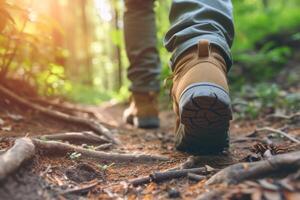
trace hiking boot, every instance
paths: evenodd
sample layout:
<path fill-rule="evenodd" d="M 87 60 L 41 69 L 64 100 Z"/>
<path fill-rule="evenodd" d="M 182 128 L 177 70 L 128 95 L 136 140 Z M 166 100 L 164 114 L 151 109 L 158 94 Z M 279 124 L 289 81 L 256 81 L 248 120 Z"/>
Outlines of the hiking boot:
<path fill-rule="evenodd" d="M 158 100 L 157 102 L 158 95 L 157 93 L 151 92 L 147 93 L 143 92 L 133 92 L 132 96 L 131 97 L 131 102 L 129 108 L 126 109 L 123 114 L 123 120 L 127 123 L 131 124 L 138 128 L 158 128 L 160 123 L 159 124 L 158 109 Z"/>
<path fill-rule="evenodd" d="M 218 49 L 205 40 L 201 40 L 197 47 L 190 50 L 180 57 L 175 65 L 173 76 L 173 85 L 171 91 L 173 102 L 173 108 L 177 116 L 176 123 L 176 146 L 178 150 L 184 151 L 196 154 L 213 154 L 221 152 L 229 146 L 228 135 L 229 127 L 229 123 L 232 117 L 228 85 L 226 76 L 227 72 L 226 64 Z"/>

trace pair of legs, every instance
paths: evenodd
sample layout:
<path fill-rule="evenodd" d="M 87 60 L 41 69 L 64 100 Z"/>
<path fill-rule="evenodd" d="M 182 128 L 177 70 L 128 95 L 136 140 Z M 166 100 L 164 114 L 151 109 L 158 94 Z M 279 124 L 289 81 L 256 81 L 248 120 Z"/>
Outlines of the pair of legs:
<path fill-rule="evenodd" d="M 186 146 L 193 147 L 203 146 L 215 137 L 222 138 L 219 146 L 223 147 L 231 114 L 226 75 L 232 64 L 230 49 L 233 41 L 234 31 L 232 12 L 232 4 L 230 0 L 173 0 L 170 12 L 170 18 L 171 26 L 164 39 L 164 45 L 172 54 L 170 65 L 173 72 L 173 83 L 172 94 L 174 105 L 174 110 L 177 114 L 176 133 L 177 147 L 186 150 Z M 157 45 L 154 6 L 154 0 L 125 0 L 126 11 L 124 17 L 124 22 L 126 49 L 130 64 L 128 71 L 128 77 L 132 83 L 130 89 L 133 94 L 132 104 L 126 115 L 127 121 L 142 127 L 158 126 L 156 95 L 159 91 L 159 77 L 161 65 L 156 45 Z M 130 115 L 133 119 L 128 119 Z M 206 147 L 210 148 L 210 144 Z"/>

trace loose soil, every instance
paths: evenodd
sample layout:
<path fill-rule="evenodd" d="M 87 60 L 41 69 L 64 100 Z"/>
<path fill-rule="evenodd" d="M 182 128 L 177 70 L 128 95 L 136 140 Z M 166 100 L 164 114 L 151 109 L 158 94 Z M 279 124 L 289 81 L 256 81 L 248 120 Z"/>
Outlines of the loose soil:
<path fill-rule="evenodd" d="M 0 183 L 0 199 L 78 199 L 83 197 L 90 199 L 167 199 L 175 198 L 181 199 L 194 199 L 201 194 L 208 193 L 211 189 L 204 186 L 205 180 L 198 182 L 191 181 L 186 178 L 176 179 L 157 184 L 153 183 L 135 188 L 127 186 L 126 182 L 131 179 L 148 175 L 155 171 L 161 171 L 175 167 L 186 160 L 189 155 L 175 150 L 173 127 L 175 119 L 173 112 L 165 110 L 160 113 L 161 125 L 160 129 L 148 130 L 136 129 L 122 122 L 122 112 L 127 105 L 119 104 L 115 105 L 108 103 L 99 107 L 93 106 L 81 106 L 82 108 L 95 111 L 99 119 L 107 125 L 122 142 L 122 147 L 116 147 L 106 150 L 114 152 L 132 152 L 165 155 L 172 159 L 167 162 L 155 162 L 147 164 L 100 162 L 80 156 L 72 159 L 71 153 L 61 157 L 47 157 L 37 155 L 32 162 L 28 163 L 5 180 Z M 87 128 L 45 116 L 33 110 L 24 107 L 5 97 L 0 99 L 0 118 L 3 122 L 0 126 L 0 150 L 9 148 L 12 144 L 11 138 L 69 132 L 89 131 Z M 260 133 L 254 137 L 245 139 L 246 136 L 258 127 L 270 126 L 276 128 L 281 127 L 286 124 L 283 120 L 269 121 L 264 117 L 254 120 L 234 120 L 231 124 L 231 146 L 229 154 L 217 156 L 202 156 L 198 158 L 197 166 L 203 166 L 207 165 L 219 169 L 238 162 L 251 159 L 253 145 L 258 142 L 265 141 L 267 134 Z M 87 191 L 66 194 L 63 192 L 76 187 L 84 186 L 95 181 L 99 183 Z M 288 126 L 288 133 L 296 137 L 300 136 L 299 122 Z M 284 147 L 292 147 L 292 143 L 285 138 L 273 138 L 274 144 Z M 86 117 L 86 114 L 77 112 L 74 114 Z M 218 186 L 216 189 L 226 186 Z"/>

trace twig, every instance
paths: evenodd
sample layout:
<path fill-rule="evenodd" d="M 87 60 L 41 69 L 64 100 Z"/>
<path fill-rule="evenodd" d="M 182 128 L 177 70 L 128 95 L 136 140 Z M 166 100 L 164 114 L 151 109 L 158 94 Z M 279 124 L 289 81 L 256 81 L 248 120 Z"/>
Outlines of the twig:
<path fill-rule="evenodd" d="M 206 177 L 207 176 L 200 175 L 193 173 L 188 173 L 187 176 L 190 180 L 193 180 L 198 182 L 205 179 Z"/>
<path fill-rule="evenodd" d="M 70 142 L 74 144 L 81 144 L 86 143 L 91 144 L 89 143 L 96 144 L 100 144 L 109 143 L 109 140 L 101 136 L 97 135 L 92 132 L 69 132 L 67 133 L 62 133 L 47 135 L 38 136 L 39 139 L 44 140 L 57 140 L 66 141 Z"/>
<path fill-rule="evenodd" d="M 95 146 L 95 150 L 105 150 L 110 148 L 113 144 L 109 143 L 105 144 L 103 144 L 96 147 Z"/>
<path fill-rule="evenodd" d="M 96 182 L 88 184 L 83 186 L 70 189 L 64 191 L 59 194 L 64 195 L 74 193 L 84 193 L 90 190 L 99 184 L 99 183 L 97 180 Z"/>
<path fill-rule="evenodd" d="M 44 153 L 59 155 L 60 154 L 65 154 L 69 152 L 75 152 L 80 153 L 82 157 L 87 158 L 91 158 L 108 161 L 121 162 L 128 162 L 147 163 L 157 161 L 167 161 L 168 159 L 167 157 L 154 155 L 138 154 L 126 154 L 110 153 L 99 151 L 97 151 L 86 149 L 72 145 L 60 142 L 54 141 L 44 141 L 37 139 L 32 139 L 37 149 L 41 150 L 43 154 Z"/>
<path fill-rule="evenodd" d="M 207 171 L 206 167 L 202 167 L 198 168 L 186 169 L 173 170 L 169 170 L 162 172 L 155 172 L 146 177 L 142 177 L 130 180 L 129 183 L 130 185 L 131 183 L 134 187 L 152 182 L 160 182 L 165 181 L 170 179 L 186 177 L 188 173 L 205 174 L 207 173 Z"/>
<path fill-rule="evenodd" d="M 165 172 L 156 172 L 152 174 L 150 174 L 151 180 L 155 182 L 159 182 L 171 179 L 184 177 L 187 176 L 188 173 L 193 173 L 202 174 L 207 172 L 206 168 L 205 167 L 201 167 L 199 168 L 185 169 L 169 171 Z"/>
<path fill-rule="evenodd" d="M 300 112 L 298 112 L 290 115 L 277 114 L 273 114 L 269 115 L 265 118 L 270 119 L 278 119 L 289 120 L 293 120 L 295 118 L 300 117 Z"/>
<path fill-rule="evenodd" d="M 49 164 L 47 168 L 43 171 L 40 173 L 41 178 L 42 177 L 46 175 L 51 169 L 51 165 Z"/>
<path fill-rule="evenodd" d="M 185 161 L 178 166 L 174 167 L 175 168 L 171 168 L 167 171 L 170 171 L 182 169 L 186 169 L 193 168 L 195 165 L 196 161 L 196 157 L 194 156 L 190 156 L 185 160 L 187 161 Z"/>
<path fill-rule="evenodd" d="M 16 139 L 14 145 L 3 154 L 0 157 L 0 180 L 2 180 L 8 176 L 10 174 L 16 170 L 26 161 L 30 159 L 34 156 L 35 152 L 35 147 L 31 140 L 28 138 L 19 138 L 21 139 Z"/>
<path fill-rule="evenodd" d="M 239 183 L 246 180 L 264 177 L 273 173 L 283 170 L 286 172 L 292 171 L 296 171 L 300 166 L 300 151 L 295 152 L 273 156 L 266 160 L 250 163 L 238 163 L 230 166 L 220 171 L 216 174 L 211 177 L 206 183 L 208 185 L 220 183 L 235 184 Z"/>
<path fill-rule="evenodd" d="M 120 144 L 120 142 L 116 139 L 114 137 L 110 131 L 105 127 L 99 123 L 94 120 L 92 120 L 75 116 L 73 116 L 57 111 L 48 109 L 39 105 L 32 103 L 25 99 L 19 96 L 7 89 L 1 85 L 0 86 L 0 91 L 9 97 L 18 102 L 28 107 L 36 110 L 40 112 L 49 116 L 69 122 L 75 123 L 86 126 L 90 128 L 99 134 L 102 134 L 110 140 L 115 144 Z"/>
<path fill-rule="evenodd" d="M 300 144 L 300 141 L 294 137 L 285 132 L 282 131 L 278 129 L 276 129 L 269 127 L 262 127 L 264 128 L 259 128 L 255 130 L 256 133 L 261 132 L 267 131 L 279 134 L 298 144 Z"/>
<path fill-rule="evenodd" d="M 140 177 L 130 180 L 129 179 L 129 184 L 130 184 L 135 187 L 142 185 L 147 184 L 151 182 L 151 178 L 148 176 L 144 177 Z"/>

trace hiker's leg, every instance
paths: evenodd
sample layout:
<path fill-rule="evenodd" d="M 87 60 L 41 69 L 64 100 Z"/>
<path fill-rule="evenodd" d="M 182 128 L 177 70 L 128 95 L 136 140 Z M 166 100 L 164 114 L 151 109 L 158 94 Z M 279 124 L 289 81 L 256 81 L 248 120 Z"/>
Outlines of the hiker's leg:
<path fill-rule="evenodd" d="M 174 110 L 177 116 L 176 127 L 176 143 L 177 149 L 197 153 L 218 153 L 228 146 L 228 139 L 229 123 L 232 117 L 228 85 L 226 75 L 232 63 L 230 48 L 232 44 L 234 35 L 234 30 L 232 14 L 232 5 L 230 0 L 173 0 L 170 13 L 171 27 L 167 33 L 165 39 L 165 45 L 167 49 L 173 53 L 171 64 L 173 72 L 173 83 L 172 94 L 174 105 Z"/>
<path fill-rule="evenodd" d="M 126 8 L 124 16 L 124 29 L 126 48 L 127 55 L 130 63 L 130 67 L 128 69 L 128 77 L 132 84 L 130 88 L 132 92 L 133 91 L 142 92 L 146 92 L 153 91 L 158 92 L 160 88 L 159 76 L 161 69 L 161 65 L 159 56 L 158 51 L 156 47 L 157 42 L 156 35 L 156 29 L 154 7 L 154 0 L 125 0 L 125 6 Z"/>
<path fill-rule="evenodd" d="M 164 41 L 166 48 L 174 54 L 171 59 L 171 63 L 175 63 L 178 57 L 190 48 L 196 46 L 200 40 L 207 39 L 212 44 L 219 48 L 225 58 L 228 68 L 231 68 L 232 62 L 230 48 L 232 44 L 234 36 L 234 28 L 232 10 L 233 9 L 231 0 L 212 0 L 214 1 L 206 0 L 173 0 L 170 12 L 170 17 L 171 27 L 167 33 Z"/>
<path fill-rule="evenodd" d="M 159 126 L 158 109 L 158 104 L 157 100 L 160 87 L 159 75 L 161 70 L 161 65 L 157 48 L 156 47 L 157 42 L 156 35 L 156 29 L 154 7 L 154 0 L 125 0 L 126 10 L 124 16 L 124 28 L 126 48 L 127 55 L 129 59 L 130 65 L 128 69 L 128 77 L 131 82 L 131 86 L 130 89 L 132 93 L 130 107 L 124 111 L 123 117 L 125 122 L 132 124 L 136 127 L 141 128 L 155 128 Z"/>

